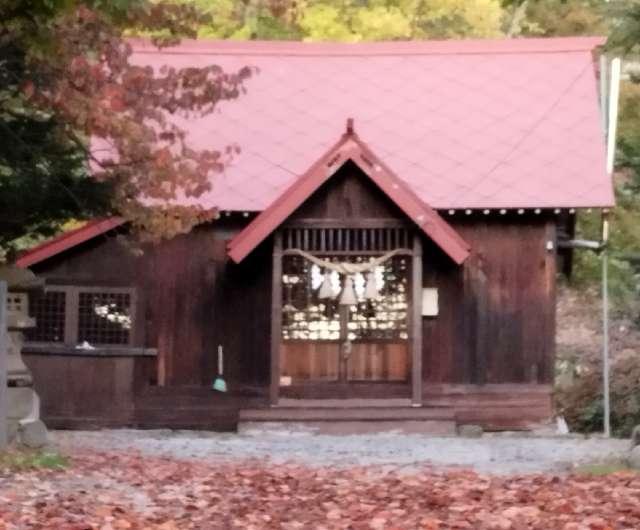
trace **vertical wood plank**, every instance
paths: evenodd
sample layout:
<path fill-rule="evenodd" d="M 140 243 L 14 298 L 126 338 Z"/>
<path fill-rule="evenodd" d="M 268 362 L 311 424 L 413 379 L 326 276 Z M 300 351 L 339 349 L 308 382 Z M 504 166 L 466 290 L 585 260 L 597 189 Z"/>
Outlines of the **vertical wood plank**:
<path fill-rule="evenodd" d="M 270 364 L 271 368 L 270 397 L 270 401 L 271 405 L 277 405 L 279 397 L 280 373 L 280 351 L 282 319 L 281 308 L 282 310 L 282 234 L 278 229 L 274 234 L 272 265 L 272 292 L 271 315 L 271 359 Z"/>
<path fill-rule="evenodd" d="M 78 333 L 79 329 L 78 325 L 79 321 L 79 287 L 69 287 L 65 289 L 65 344 L 74 345 L 78 344 Z"/>
<path fill-rule="evenodd" d="M 7 375 L 8 365 L 7 356 L 8 352 L 7 337 L 7 283 L 4 281 L 0 281 L 0 450 L 6 449 L 8 442 L 8 418 L 8 402 Z"/>
<path fill-rule="evenodd" d="M 413 405 L 420 405 L 422 402 L 422 243 L 419 234 L 415 233 L 413 239 L 412 274 L 412 293 L 411 302 L 412 306 L 411 311 L 412 317 L 411 328 L 412 382 L 412 401 Z"/>
<path fill-rule="evenodd" d="M 546 339 L 538 372 L 538 383 L 549 384 L 553 384 L 554 378 L 554 364 L 556 352 L 557 302 L 557 284 L 556 280 L 557 270 L 557 236 L 555 223 L 551 222 L 547 222 L 545 233 L 545 237 L 544 248 L 546 248 L 546 241 L 554 241 L 554 251 L 546 253 L 544 275 L 546 312 L 545 317 L 546 325 L 544 330 Z"/>
<path fill-rule="evenodd" d="M 487 298 L 487 278 L 482 270 L 478 269 L 473 273 L 476 304 L 476 334 L 475 353 L 476 357 L 474 374 L 472 374 L 472 381 L 478 384 L 483 385 L 487 382 L 488 372 L 487 348 L 490 341 L 487 336 L 489 324 L 485 316 L 489 314 L 489 306 Z"/>

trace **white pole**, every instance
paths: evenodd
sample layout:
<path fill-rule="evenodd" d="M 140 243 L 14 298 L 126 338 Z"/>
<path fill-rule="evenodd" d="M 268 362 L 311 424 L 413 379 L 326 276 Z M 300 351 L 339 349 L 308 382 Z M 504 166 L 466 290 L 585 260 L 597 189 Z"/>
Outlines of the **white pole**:
<path fill-rule="evenodd" d="M 607 172 L 611 175 L 613 171 L 616 147 L 616 137 L 617 127 L 618 107 L 620 86 L 621 66 L 621 58 L 614 58 L 611 62 L 611 71 L 609 97 L 608 114 L 607 149 Z"/>
<path fill-rule="evenodd" d="M 603 52 L 600 57 L 600 107 L 603 132 L 605 139 L 608 132 L 608 99 L 609 77 L 607 57 Z"/>
<path fill-rule="evenodd" d="M 604 435 L 607 439 L 611 436 L 610 413 L 610 398 L 609 355 L 609 321 L 608 282 L 608 253 L 606 247 L 602 253 L 602 299 L 603 321 L 603 409 L 603 419 Z"/>
<path fill-rule="evenodd" d="M 6 449 L 8 442 L 8 400 L 7 377 L 8 364 L 7 357 L 7 285 L 5 281 L 0 281 L 0 451 Z"/>
<path fill-rule="evenodd" d="M 608 289 L 608 254 L 606 246 L 608 238 L 608 221 L 605 214 L 603 214 L 602 237 L 604 248 L 602 255 L 602 290 L 603 334 L 603 423 L 604 434 L 607 438 L 611 436 L 610 415 L 610 383 L 609 334 L 609 312 Z M 621 58 L 614 58 L 611 63 L 610 83 L 608 93 L 607 132 L 607 171 L 610 176 L 613 172 L 615 159 L 617 125 L 621 70 Z"/>

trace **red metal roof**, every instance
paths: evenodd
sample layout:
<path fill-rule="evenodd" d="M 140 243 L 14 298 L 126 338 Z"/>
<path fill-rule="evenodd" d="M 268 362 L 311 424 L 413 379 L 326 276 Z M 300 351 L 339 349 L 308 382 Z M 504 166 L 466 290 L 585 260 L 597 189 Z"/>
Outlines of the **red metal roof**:
<path fill-rule="evenodd" d="M 405 183 L 386 166 L 348 126 L 347 131 L 335 145 L 330 149 L 266 209 L 229 242 L 228 255 L 237 263 L 241 261 L 266 238 L 324 183 L 331 178 L 344 163 L 351 160 L 430 238 L 456 263 L 460 264 L 468 257 L 470 246 L 431 208 L 422 202 Z"/>
<path fill-rule="evenodd" d="M 123 224 L 125 220 L 118 217 L 106 218 L 91 220 L 79 228 L 65 232 L 38 245 L 23 253 L 16 261 L 16 265 L 20 267 L 26 268 L 51 257 L 59 253 L 107 232 Z"/>
<path fill-rule="evenodd" d="M 195 201 L 205 206 L 238 211 L 260 211 L 267 207 L 313 163 L 317 153 L 327 150 L 342 131 L 346 118 L 354 117 L 357 130 L 379 156 L 405 182 L 422 201 L 437 209 L 462 208 L 567 208 L 613 206 L 612 182 L 605 169 L 605 149 L 599 110 L 593 50 L 604 41 L 600 38 L 537 39 L 331 44 L 293 42 L 246 42 L 186 41 L 176 47 L 159 50 L 144 41 L 134 41 L 133 61 L 159 69 L 165 65 L 176 68 L 217 64 L 231 72 L 248 65 L 257 71 L 246 83 L 247 92 L 236 100 L 219 104 L 215 112 L 204 117 L 172 116 L 188 133 L 188 140 L 193 148 L 220 148 L 234 143 L 243 150 L 222 174 L 214 176 L 213 189 L 198 199 L 183 199 L 183 203 Z"/>

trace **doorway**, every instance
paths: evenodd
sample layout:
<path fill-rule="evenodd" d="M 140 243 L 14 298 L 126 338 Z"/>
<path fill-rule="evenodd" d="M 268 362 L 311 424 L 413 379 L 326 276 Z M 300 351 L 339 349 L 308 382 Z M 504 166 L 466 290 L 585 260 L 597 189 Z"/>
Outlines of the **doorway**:
<path fill-rule="evenodd" d="M 284 231 L 284 250 L 282 260 L 282 285 L 280 367 L 280 396 L 296 398 L 348 398 L 409 397 L 411 393 L 411 355 L 409 343 L 411 276 L 411 254 L 408 229 L 350 229 L 338 236 L 335 229 L 324 233 L 324 246 L 313 254 L 334 263 L 364 264 L 390 250 L 399 249 L 398 253 L 373 268 L 370 274 L 357 273 L 352 275 L 354 297 L 349 304 L 341 303 L 346 277 L 335 272 L 330 272 L 300 255 L 286 252 L 300 244 L 312 248 L 313 230 L 306 229 L 307 245 L 304 233 L 298 243 L 295 231 Z M 342 239 L 341 249 L 330 248 L 326 243 Z M 325 273 L 329 274 L 330 294 L 325 284 L 324 297 L 320 288 L 327 280 Z"/>

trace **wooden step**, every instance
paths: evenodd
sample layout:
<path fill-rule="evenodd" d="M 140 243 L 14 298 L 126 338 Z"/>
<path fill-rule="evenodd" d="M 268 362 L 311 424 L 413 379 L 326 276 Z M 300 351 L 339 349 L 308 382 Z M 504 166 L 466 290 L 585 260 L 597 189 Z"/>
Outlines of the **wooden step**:
<path fill-rule="evenodd" d="M 206 407 L 167 407 L 165 408 L 136 408 L 134 415 L 134 420 L 136 427 L 146 429 L 164 428 L 173 429 L 189 429 L 223 431 L 236 431 L 239 417 L 238 408 Z"/>
<path fill-rule="evenodd" d="M 395 406 L 389 407 L 377 406 L 341 407 L 319 406 L 313 407 L 281 406 L 266 408 L 240 409 L 239 420 L 243 422 L 250 421 L 255 422 L 259 421 L 284 422 L 290 421 L 305 422 L 313 422 L 324 421 L 329 422 L 352 421 L 423 421 L 430 420 L 455 421 L 455 415 L 453 409 L 441 407 L 409 407 Z"/>
<path fill-rule="evenodd" d="M 171 420 L 152 420 L 146 418 L 142 420 L 137 420 L 134 424 L 135 429 L 148 429 L 193 430 L 219 432 L 236 432 L 238 424 L 235 419 L 225 418 L 217 418 L 213 420 L 205 421 L 200 420 L 196 421 L 191 419 Z"/>
<path fill-rule="evenodd" d="M 333 399 L 302 399 L 280 398 L 278 402 L 278 408 L 404 408 L 411 407 L 411 400 L 403 398 L 380 399 L 372 398 Z"/>

